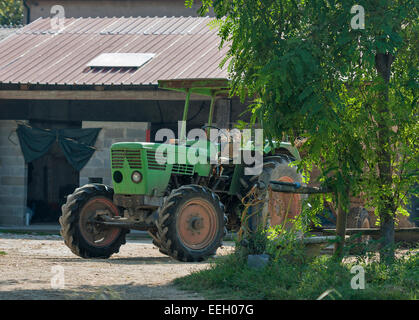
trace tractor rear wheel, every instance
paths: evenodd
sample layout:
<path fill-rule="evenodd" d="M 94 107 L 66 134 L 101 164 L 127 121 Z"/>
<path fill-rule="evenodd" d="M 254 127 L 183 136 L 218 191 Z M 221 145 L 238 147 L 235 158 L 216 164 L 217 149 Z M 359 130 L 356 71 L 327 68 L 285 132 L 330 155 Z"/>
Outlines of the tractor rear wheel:
<path fill-rule="evenodd" d="M 269 181 L 297 182 L 302 184 L 302 176 L 295 167 L 288 166 L 292 161 L 287 155 L 279 155 L 277 156 L 267 157 L 264 161 L 263 171 L 260 175 L 249 177 L 248 190 L 257 183 L 266 187 L 257 194 L 259 200 L 266 200 L 263 202 L 251 207 L 248 213 L 250 214 L 249 225 L 250 230 L 254 232 L 269 226 L 283 225 L 287 227 L 291 225 L 293 220 L 302 212 L 302 202 L 306 195 L 300 194 L 269 192 Z"/>
<path fill-rule="evenodd" d="M 202 261 L 215 254 L 217 249 L 222 245 L 222 240 L 226 233 L 225 227 L 227 220 L 225 213 L 225 209 L 218 196 L 209 189 L 198 185 L 186 185 L 172 191 L 159 211 L 157 222 L 157 231 L 155 235 L 156 239 L 154 243 L 159 247 L 160 251 L 180 261 Z"/>
<path fill-rule="evenodd" d="M 108 186 L 100 184 L 89 184 L 75 190 L 75 192 L 67 197 L 67 201 L 62 207 L 62 214 L 59 220 L 61 227 L 60 232 L 64 239 L 65 244 L 70 248 L 73 253 L 83 258 L 108 258 L 114 253 L 118 252 L 121 245 L 126 243 L 125 237 L 128 230 L 116 228 L 105 227 L 93 222 L 98 212 L 106 212 L 111 216 L 120 216 L 119 210 L 113 203 L 113 189 Z"/>

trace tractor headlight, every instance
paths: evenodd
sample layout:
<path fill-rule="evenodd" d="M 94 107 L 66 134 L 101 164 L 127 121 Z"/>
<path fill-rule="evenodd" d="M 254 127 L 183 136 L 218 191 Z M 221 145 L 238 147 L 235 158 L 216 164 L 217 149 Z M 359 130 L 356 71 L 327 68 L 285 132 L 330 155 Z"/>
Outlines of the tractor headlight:
<path fill-rule="evenodd" d="M 142 181 L 142 177 L 143 178 L 141 173 L 137 171 L 134 171 L 131 176 L 132 181 L 135 183 L 139 183 Z"/>
<path fill-rule="evenodd" d="M 123 178 L 123 176 L 121 172 L 119 171 L 115 171 L 113 175 L 113 178 L 116 183 L 118 183 L 122 182 Z"/>

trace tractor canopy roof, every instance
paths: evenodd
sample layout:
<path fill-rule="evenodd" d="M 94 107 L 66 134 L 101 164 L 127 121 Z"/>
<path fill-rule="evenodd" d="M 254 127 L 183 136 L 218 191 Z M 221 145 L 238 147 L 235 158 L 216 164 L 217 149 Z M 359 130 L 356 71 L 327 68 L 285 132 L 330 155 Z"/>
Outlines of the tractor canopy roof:
<path fill-rule="evenodd" d="M 213 78 L 211 79 L 181 79 L 159 80 L 158 81 L 159 88 L 178 91 L 184 92 L 186 93 L 197 94 L 214 97 L 229 97 L 230 83 L 228 79 L 222 78 Z"/>

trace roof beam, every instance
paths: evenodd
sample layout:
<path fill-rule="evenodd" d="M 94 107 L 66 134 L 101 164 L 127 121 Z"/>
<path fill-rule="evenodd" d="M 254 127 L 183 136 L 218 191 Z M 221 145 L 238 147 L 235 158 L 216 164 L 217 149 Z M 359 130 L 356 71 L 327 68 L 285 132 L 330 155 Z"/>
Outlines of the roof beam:
<path fill-rule="evenodd" d="M 228 80 L 224 78 L 210 78 L 206 79 L 180 79 L 162 80 L 158 80 L 159 88 L 174 89 L 198 88 L 211 89 L 224 89 L 228 90 L 230 85 Z"/>
<path fill-rule="evenodd" d="M 95 90 L 0 90 L 0 99 L 21 100 L 185 100 L 185 93 L 166 90 L 106 90 L 101 91 Z M 203 95 L 191 94 L 191 100 L 208 100 L 211 98 Z"/>

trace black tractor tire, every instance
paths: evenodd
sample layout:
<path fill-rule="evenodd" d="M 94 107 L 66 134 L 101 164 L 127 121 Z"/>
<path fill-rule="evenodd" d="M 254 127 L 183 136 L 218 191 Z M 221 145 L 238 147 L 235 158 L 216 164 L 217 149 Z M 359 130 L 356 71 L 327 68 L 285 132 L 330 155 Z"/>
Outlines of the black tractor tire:
<path fill-rule="evenodd" d="M 368 212 L 365 208 L 361 207 L 354 207 L 349 210 L 349 211 L 347 219 L 347 228 L 369 228 L 370 226 L 369 216 Z"/>
<path fill-rule="evenodd" d="M 85 214 L 93 214 L 87 210 L 92 205 L 111 209 L 113 213 L 119 215 L 119 209 L 112 203 L 114 191 L 111 187 L 101 184 L 89 184 L 76 189 L 73 194 L 69 195 L 66 202 L 62 207 L 62 214 L 59 219 L 61 227 L 60 231 L 65 243 L 73 253 L 83 258 L 101 258 L 105 259 L 110 257 L 113 253 L 118 253 L 120 246 L 126 243 L 126 235 L 129 231 L 127 229 L 115 228 L 110 228 L 100 231 L 106 236 L 102 239 L 106 240 L 104 244 L 97 244 L 85 235 L 89 234 L 87 224 L 84 223 L 85 219 L 80 217 Z"/>
<path fill-rule="evenodd" d="M 215 254 L 217 249 L 222 245 L 222 241 L 227 232 L 225 226 L 227 222 L 227 218 L 225 214 L 225 209 L 218 196 L 208 188 L 198 185 L 186 185 L 172 191 L 160 209 L 156 223 L 157 231 L 153 236 L 154 240 L 153 243 L 158 246 L 161 252 L 168 255 L 177 260 L 185 262 L 196 262 L 203 261 Z M 201 231 L 204 236 L 201 241 Z"/>
<path fill-rule="evenodd" d="M 153 228 L 148 230 L 148 234 L 151 236 L 152 240 L 152 244 L 158 248 L 160 253 L 165 254 L 163 255 L 168 255 L 168 251 L 163 248 L 160 240 L 158 237 L 158 232 L 157 227 Z"/>
<path fill-rule="evenodd" d="M 248 214 L 252 216 L 248 219 L 248 226 L 251 232 L 255 232 L 260 229 L 263 229 L 269 226 L 277 225 L 278 217 L 271 216 L 270 209 L 270 205 L 272 206 L 269 190 L 269 182 L 272 180 L 283 180 L 289 182 L 297 182 L 301 184 L 303 180 L 302 174 L 298 172 L 296 167 L 288 166 L 294 160 L 287 155 L 277 155 L 264 158 L 263 169 L 260 175 L 254 176 L 243 176 L 244 181 L 242 181 L 242 196 L 245 196 L 255 184 L 264 188 L 257 191 L 257 199 L 265 201 L 249 208 Z M 300 209 L 293 208 L 296 215 L 301 213 L 302 201 L 308 197 L 302 194 L 290 194 L 288 195 L 293 198 L 291 204 L 295 203 Z M 284 195 L 283 193 L 277 193 L 271 192 L 272 197 L 280 197 Z M 283 210 L 281 207 L 279 210 Z"/>

